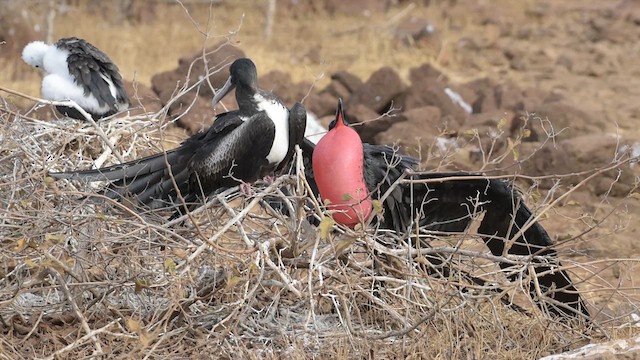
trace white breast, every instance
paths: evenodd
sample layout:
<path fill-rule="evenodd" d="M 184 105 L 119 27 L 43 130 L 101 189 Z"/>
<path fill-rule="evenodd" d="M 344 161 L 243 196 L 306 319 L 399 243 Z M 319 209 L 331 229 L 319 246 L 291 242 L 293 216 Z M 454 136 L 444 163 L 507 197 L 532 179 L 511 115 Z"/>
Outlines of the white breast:
<path fill-rule="evenodd" d="M 56 74 L 69 79 L 73 81 L 73 77 L 69 74 L 67 59 L 70 53 L 66 50 L 60 49 L 52 45 L 45 54 L 43 58 L 43 69 L 45 73 L 50 74 Z"/>
<path fill-rule="evenodd" d="M 275 137 L 271 148 L 267 157 L 269 164 L 277 164 L 283 161 L 289 149 L 289 111 L 284 105 L 277 101 L 273 100 L 267 100 L 259 94 L 255 94 L 254 98 L 258 104 L 258 109 L 261 111 L 265 111 L 269 118 L 274 122 L 275 128 Z"/>
<path fill-rule="evenodd" d="M 50 74 L 43 77 L 41 92 L 42 90 L 42 96 L 46 99 L 57 101 L 72 100 L 76 102 L 80 107 L 90 112 L 96 113 L 98 114 L 107 112 L 109 109 L 108 105 L 100 106 L 98 101 L 93 94 L 85 95 L 82 87 L 78 85 L 70 78 L 56 74 Z"/>

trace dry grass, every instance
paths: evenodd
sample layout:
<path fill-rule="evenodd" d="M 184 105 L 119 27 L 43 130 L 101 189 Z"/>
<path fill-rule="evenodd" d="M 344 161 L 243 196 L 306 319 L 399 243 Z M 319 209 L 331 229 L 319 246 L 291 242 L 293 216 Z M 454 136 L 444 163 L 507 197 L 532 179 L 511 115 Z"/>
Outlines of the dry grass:
<path fill-rule="evenodd" d="M 176 68 L 178 59 L 192 54 L 228 38 L 242 48 L 259 66 L 260 73 L 264 74 L 272 70 L 286 70 L 295 81 L 318 82 L 319 87 L 328 83 L 328 74 L 338 70 L 348 70 L 364 79 L 384 65 L 400 69 L 400 75 L 406 78 L 410 68 L 429 62 L 444 70 L 451 62 L 451 49 L 460 35 L 439 19 L 443 8 L 437 3 L 429 7 L 415 6 L 394 7 L 386 14 L 375 14 L 369 17 L 360 17 L 341 13 L 331 17 L 308 14 L 297 15 L 296 21 L 285 21 L 292 15 L 282 3 L 277 9 L 272 38 L 268 41 L 264 38 L 265 9 L 254 2 L 245 0 L 225 3 L 224 7 L 206 5 L 186 5 L 186 9 L 176 3 L 157 5 L 155 20 L 133 24 L 118 19 L 108 12 L 88 13 L 85 7 L 72 7 L 56 16 L 53 40 L 68 36 L 79 36 L 88 40 L 108 54 L 120 68 L 125 79 L 138 81 L 149 86 L 152 75 Z M 443 45 L 442 50 L 404 46 L 393 40 L 393 29 L 410 14 L 431 19 L 440 31 Z M 18 59 L 0 60 L 7 71 L 0 72 L 0 83 L 18 91 L 34 95 L 39 93 L 39 74 Z M 307 56 L 310 52 L 320 53 L 320 62 Z"/>
<path fill-rule="evenodd" d="M 3 102 L 0 111 L 0 257 L 0 358 L 78 358 L 101 354 L 110 358 L 435 358 L 468 358 L 529 359 L 578 347 L 589 342 L 630 337 L 639 332 L 627 315 L 637 312 L 637 288 L 605 283 L 598 277 L 604 266 L 634 266 L 635 259 L 571 261 L 565 256 L 573 243 L 567 240 L 560 248 L 563 261 L 589 300 L 599 300 L 593 310 L 603 310 L 594 329 L 586 329 L 582 323 L 562 324 L 546 317 L 525 297 L 528 278 L 509 284 L 474 236 L 436 237 L 424 251 L 448 256 L 451 273 L 446 278 L 427 273 L 426 259 L 393 234 L 373 229 L 365 232 L 344 230 L 331 233 L 309 226 L 302 214 L 315 212 L 297 201 L 307 194 L 300 179 L 290 176 L 279 178 L 277 184 L 287 185 L 295 196 L 285 197 L 273 187 L 258 187 L 256 198 L 243 199 L 232 190 L 214 199 L 182 223 L 167 224 L 165 214 L 132 209 L 110 201 L 98 202 L 82 197 L 102 186 L 51 181 L 45 170 L 64 170 L 116 163 L 116 158 L 91 125 L 68 120 L 47 122 L 10 112 L 11 106 Z M 277 21 L 272 44 L 261 42 L 260 12 L 245 15 L 240 33 L 234 38 L 259 64 L 261 72 L 288 67 L 295 80 L 311 80 L 323 72 L 346 68 L 364 77 L 379 66 L 372 58 L 405 70 L 432 58 L 418 50 L 399 53 L 372 38 L 394 14 L 368 19 L 340 17 L 329 23 L 311 19 L 299 28 Z M 174 26 L 113 26 L 88 15 L 72 28 L 60 15 L 55 37 L 80 34 L 105 50 L 118 62 L 126 77 L 147 82 L 152 74 L 175 67 L 176 59 L 202 48 L 205 41 L 179 6 L 169 6 L 159 13 L 159 21 L 173 20 Z M 127 160 L 160 150 L 159 143 L 166 126 L 152 117 L 134 120 L 119 118 L 99 123 L 102 130 Z M 320 31 L 342 40 L 334 30 L 338 24 L 351 24 L 361 35 L 356 42 L 322 42 L 327 63 L 314 65 L 280 48 L 298 48 L 298 54 L 317 46 L 304 35 Z M 213 34 L 222 35 L 238 26 L 245 1 L 215 16 Z M 284 217 L 260 208 L 258 199 L 267 195 L 279 197 L 293 209 L 296 217 Z M 36 94 L 37 75 L 25 75 L 24 83 L 12 82 L 12 89 Z M 468 279 L 469 274 L 489 281 L 484 287 L 472 284 Z M 523 308 L 525 313 L 505 305 L 505 299 Z M 553 200 L 553 195 L 537 206 L 544 210 Z M 125 34 L 130 38 L 121 45 L 112 42 Z M 196 16 L 210 17 L 206 12 L 191 12 Z M 614 309 L 603 308 L 607 303 L 616 305 Z"/>
<path fill-rule="evenodd" d="M 94 201 L 82 196 L 96 192 L 95 185 L 51 181 L 44 171 L 91 167 L 99 159 L 106 165 L 118 161 L 90 125 L 69 120 L 45 122 L 8 112 L 6 103 L 0 113 L 3 145 L 0 155 L 0 228 L 2 264 L 0 294 L 0 356 L 7 358 L 83 357 L 104 354 L 111 358 L 308 358 L 312 357 L 341 358 L 476 358 L 527 359 L 567 350 L 606 337 L 622 339 L 638 332 L 626 324 L 627 314 L 637 310 L 632 300 L 636 289 L 617 289 L 597 283 L 596 262 L 580 263 L 563 258 L 564 265 L 576 274 L 577 287 L 605 294 L 618 303 L 617 315 L 598 315 L 603 320 L 590 330 L 579 323 L 558 323 L 541 313 L 526 296 L 526 261 L 521 263 L 522 281 L 510 284 L 474 236 L 430 237 L 429 247 L 418 251 L 391 233 L 377 230 L 327 232 L 322 225 L 317 229 L 307 224 L 305 214 L 319 212 L 301 208 L 299 200 L 306 195 L 303 178 L 280 176 L 274 185 L 259 187 L 254 198 L 239 198 L 234 188 L 220 195 L 181 222 L 166 223 L 166 212 L 147 213 L 109 201 Z M 164 128 L 143 120 L 115 119 L 98 124 L 109 139 L 118 139 L 116 149 L 126 159 L 138 158 L 152 150 Z M 284 217 L 258 206 L 265 195 L 279 197 L 298 216 Z M 450 273 L 444 277 L 435 276 L 427 265 L 426 254 L 447 256 Z M 286 184 L 295 196 L 284 196 L 276 188 Z M 471 275 L 488 281 L 482 287 L 469 280 Z"/>

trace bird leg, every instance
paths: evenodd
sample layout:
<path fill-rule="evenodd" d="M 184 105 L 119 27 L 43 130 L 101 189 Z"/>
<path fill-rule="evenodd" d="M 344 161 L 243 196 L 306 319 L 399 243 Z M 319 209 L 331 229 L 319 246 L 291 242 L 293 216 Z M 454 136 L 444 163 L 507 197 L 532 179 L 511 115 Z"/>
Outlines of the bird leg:
<path fill-rule="evenodd" d="M 253 195 L 251 184 L 243 181 L 241 181 L 239 185 L 240 191 L 241 194 L 247 197 L 249 197 Z"/>

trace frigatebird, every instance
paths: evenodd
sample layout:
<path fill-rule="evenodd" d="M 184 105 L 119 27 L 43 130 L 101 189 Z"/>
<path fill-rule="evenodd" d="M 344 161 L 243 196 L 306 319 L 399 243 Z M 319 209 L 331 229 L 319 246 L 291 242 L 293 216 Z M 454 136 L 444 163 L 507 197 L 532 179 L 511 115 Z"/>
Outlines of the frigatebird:
<path fill-rule="evenodd" d="M 532 281 L 529 293 L 539 307 L 553 315 L 568 318 L 583 316 L 588 319 L 589 313 L 581 297 L 566 271 L 562 270 L 552 241 L 543 227 L 538 223 L 510 181 L 484 178 L 481 174 L 458 172 L 442 172 L 412 174 L 406 179 L 423 181 L 394 184 L 407 171 L 415 171 L 419 161 L 409 156 L 400 154 L 390 146 L 362 143 L 357 133 L 346 124 L 341 103 L 339 101 L 335 119 L 330 126 L 330 130 L 316 145 L 305 139 L 302 148 L 306 166 L 306 176 L 312 190 L 324 200 L 329 200 L 328 210 L 334 210 L 333 217 L 336 222 L 351 227 L 366 220 L 372 213 L 371 199 L 381 199 L 383 195 L 392 189 L 382 203 L 384 211 L 378 226 L 409 235 L 414 227 L 430 231 L 453 233 L 466 232 L 476 214 L 485 213 L 477 231 L 493 255 L 502 256 L 507 248 L 506 254 L 532 256 L 532 263 L 541 292 L 553 301 L 537 301 L 536 284 Z M 501 268 L 506 269 L 510 264 L 500 263 Z"/>
<path fill-rule="evenodd" d="M 218 102 L 231 87 L 237 87 L 236 98 L 240 109 L 218 115 L 211 127 L 206 131 L 192 136 L 175 149 L 126 163 L 100 169 L 49 174 L 56 179 L 78 179 L 88 181 L 111 181 L 104 191 L 105 196 L 116 199 L 133 198 L 153 209 L 172 207 L 177 210 L 174 216 L 184 213 L 185 206 L 190 208 L 219 189 L 255 181 L 284 166 L 293 155 L 295 145 L 302 143 L 306 121 L 306 111 L 302 103 L 295 103 L 290 112 L 276 96 L 257 88 L 257 73 L 255 65 L 250 59 L 239 59 L 231 64 L 228 84 L 215 98 Z"/>
<path fill-rule="evenodd" d="M 95 119 L 100 119 L 125 110 L 129 107 L 129 98 L 124 88 L 121 76 L 117 67 L 106 54 L 85 40 L 74 37 L 60 39 L 53 44 L 47 44 L 41 41 L 34 41 L 25 46 L 22 53 L 23 60 L 28 64 L 44 72 L 41 89 L 42 97 L 48 100 L 57 101 L 72 100 Z M 57 106 L 58 111 L 65 115 L 75 119 L 84 120 L 86 119 L 76 108 L 64 106 Z"/>

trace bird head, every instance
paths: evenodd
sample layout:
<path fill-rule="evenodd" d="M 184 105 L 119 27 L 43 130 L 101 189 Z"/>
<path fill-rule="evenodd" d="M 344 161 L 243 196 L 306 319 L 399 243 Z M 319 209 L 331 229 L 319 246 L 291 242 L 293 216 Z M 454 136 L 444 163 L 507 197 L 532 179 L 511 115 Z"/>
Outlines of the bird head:
<path fill-rule="evenodd" d="M 43 66 L 43 61 L 45 54 L 48 50 L 50 46 L 45 43 L 41 41 L 34 41 L 25 46 L 22 53 L 22 58 L 24 62 L 40 70 L 44 71 Z"/>
<path fill-rule="evenodd" d="M 230 75 L 228 79 L 221 89 L 216 93 L 212 101 L 213 107 L 232 90 L 238 86 L 241 88 L 249 88 L 255 90 L 257 87 L 257 70 L 253 61 L 247 58 L 241 58 L 234 61 L 229 68 Z"/>

